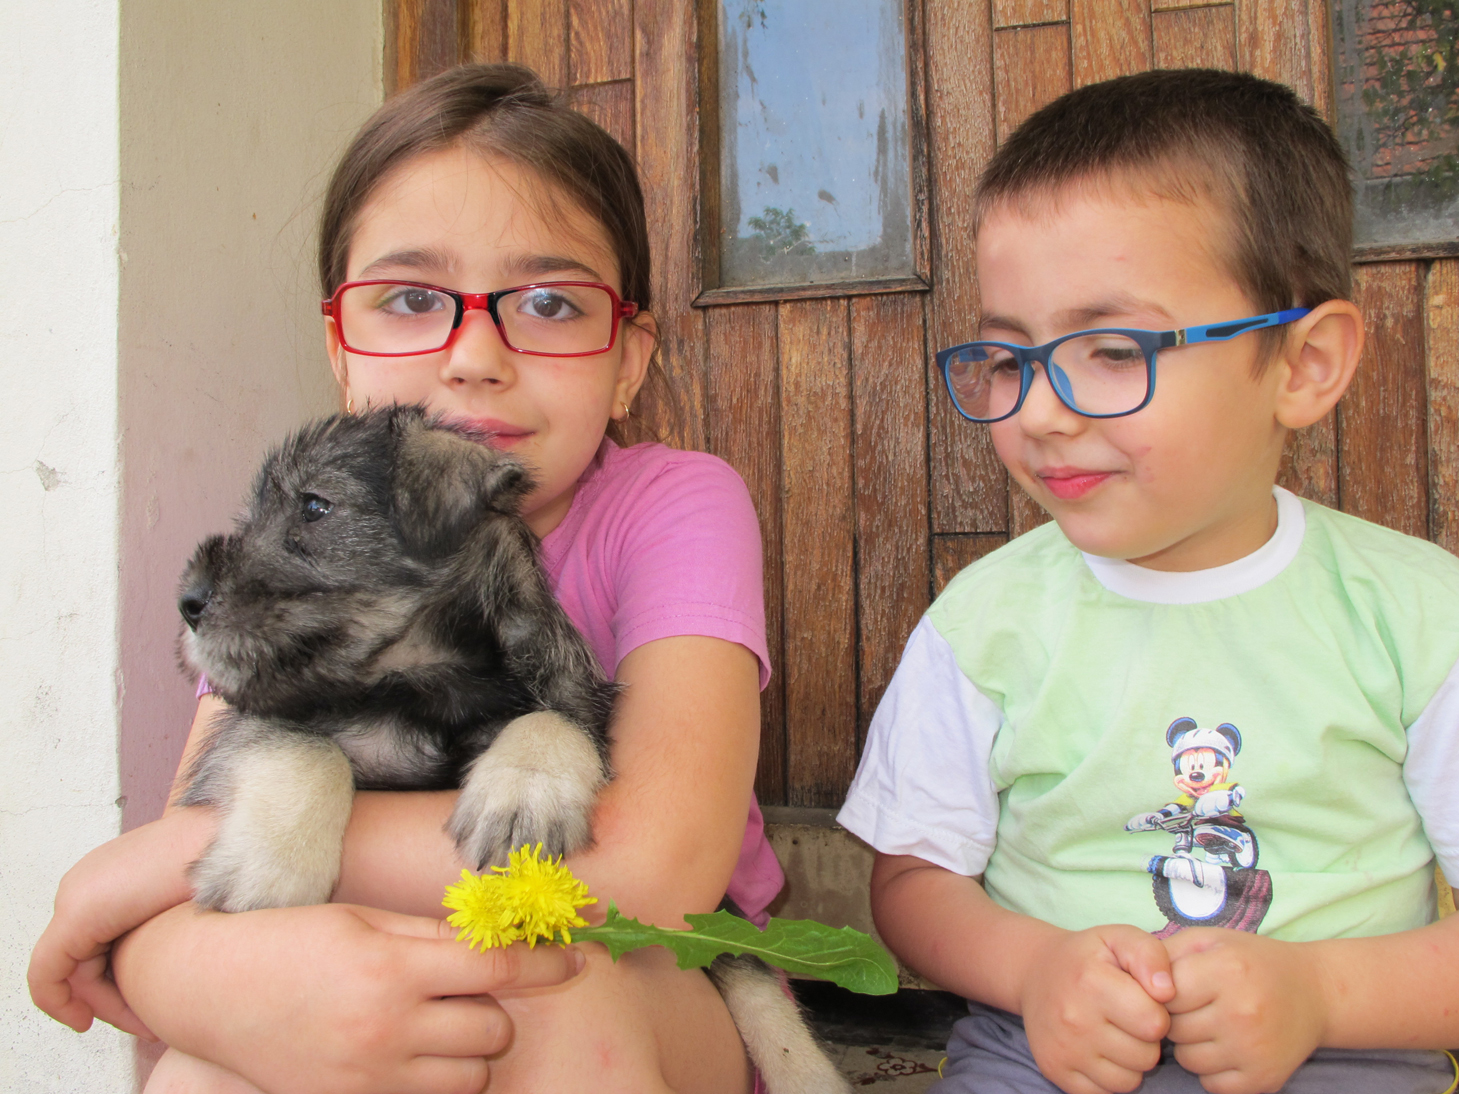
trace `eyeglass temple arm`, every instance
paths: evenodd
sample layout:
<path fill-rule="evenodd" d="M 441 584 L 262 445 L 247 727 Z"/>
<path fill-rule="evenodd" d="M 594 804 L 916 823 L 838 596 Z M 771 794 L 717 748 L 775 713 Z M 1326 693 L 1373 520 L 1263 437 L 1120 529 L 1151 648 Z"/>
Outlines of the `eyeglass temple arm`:
<path fill-rule="evenodd" d="M 1164 332 L 1160 336 L 1159 348 L 1169 348 L 1204 342 L 1227 340 L 1254 330 L 1283 325 L 1301 318 L 1309 313 L 1312 309 L 1301 307 L 1235 321 L 1199 326 Z"/>

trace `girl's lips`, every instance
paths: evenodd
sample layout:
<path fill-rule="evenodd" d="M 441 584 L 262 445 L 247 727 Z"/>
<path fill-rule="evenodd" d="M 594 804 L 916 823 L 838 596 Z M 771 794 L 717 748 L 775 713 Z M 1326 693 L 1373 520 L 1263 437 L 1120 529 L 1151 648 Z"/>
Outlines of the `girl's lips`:
<path fill-rule="evenodd" d="M 1038 473 L 1038 477 L 1053 495 L 1062 500 L 1073 500 L 1083 496 L 1111 477 L 1112 472 L 1091 471 L 1074 468 L 1054 468 Z"/>
<path fill-rule="evenodd" d="M 477 436 L 482 442 L 498 448 L 505 448 L 531 435 L 535 431 L 500 420 L 483 418 L 485 419 L 457 419 L 451 422 Z"/>

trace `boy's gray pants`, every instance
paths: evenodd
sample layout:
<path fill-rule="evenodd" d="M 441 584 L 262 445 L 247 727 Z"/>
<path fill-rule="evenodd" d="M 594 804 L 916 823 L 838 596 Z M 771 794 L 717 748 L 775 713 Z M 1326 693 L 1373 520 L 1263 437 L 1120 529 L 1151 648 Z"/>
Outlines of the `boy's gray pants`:
<path fill-rule="evenodd" d="M 1032 1056 L 1020 1017 L 970 1001 L 969 1016 L 955 1023 L 941 1077 L 928 1088 L 928 1094 L 1060 1094 L 1059 1088 L 1041 1075 Z M 1434 1051 L 1320 1049 L 1282 1087 L 1281 1094 L 1445 1094 L 1455 1089 L 1456 1065 L 1447 1053 Z M 1177 1065 L 1168 1042 L 1159 1065 L 1147 1073 L 1138 1094 L 1205 1094 L 1198 1077 Z"/>

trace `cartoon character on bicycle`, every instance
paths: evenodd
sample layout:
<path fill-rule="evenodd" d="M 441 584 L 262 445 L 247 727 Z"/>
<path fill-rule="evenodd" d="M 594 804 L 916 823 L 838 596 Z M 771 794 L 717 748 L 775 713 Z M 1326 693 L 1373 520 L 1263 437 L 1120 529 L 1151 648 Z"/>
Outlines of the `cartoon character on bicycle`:
<path fill-rule="evenodd" d="M 1273 891 L 1269 872 L 1256 869 L 1259 851 L 1256 836 L 1245 822 L 1239 808 L 1246 792 L 1230 778 L 1230 769 L 1241 748 L 1241 735 L 1235 726 L 1225 722 L 1213 729 L 1199 727 L 1195 720 L 1184 716 L 1171 724 L 1166 733 L 1180 796 L 1157 811 L 1135 815 L 1124 825 L 1127 832 L 1163 830 L 1175 836 L 1171 855 L 1153 855 L 1146 865 L 1153 878 L 1155 902 L 1170 923 L 1156 935 L 1163 938 L 1187 926 L 1216 926 L 1255 932 L 1270 905 Z"/>

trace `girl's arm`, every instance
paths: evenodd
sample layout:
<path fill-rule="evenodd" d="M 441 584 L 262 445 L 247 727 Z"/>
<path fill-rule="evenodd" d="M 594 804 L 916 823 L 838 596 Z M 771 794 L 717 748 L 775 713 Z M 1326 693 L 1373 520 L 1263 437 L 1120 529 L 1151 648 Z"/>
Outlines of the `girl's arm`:
<path fill-rule="evenodd" d="M 126 1031 L 151 1039 L 150 1031 L 127 1006 L 106 973 L 112 941 L 168 909 L 188 901 L 192 892 L 185 873 L 187 865 L 201 856 L 216 831 L 213 811 L 203 808 L 178 809 L 169 805 L 162 819 L 137 828 L 93 850 L 68 871 L 59 885 L 52 918 L 34 949 L 27 976 L 33 1001 L 40 1009 L 80 1032 L 86 1030 L 96 1016 Z M 200 699 L 179 770 L 178 781 L 209 732 L 213 717 L 225 707 L 221 700 L 207 694 Z"/>
<path fill-rule="evenodd" d="M 568 859 L 571 868 L 601 901 L 588 910 L 601 912 L 612 898 L 626 914 L 663 925 L 682 926 L 682 914 L 712 910 L 722 898 L 740 851 L 758 751 L 759 721 L 758 661 L 746 647 L 712 637 L 682 636 L 653 641 L 631 651 L 619 666 L 618 680 L 626 686 L 612 725 L 614 779 L 600 796 L 594 819 L 595 846 Z M 443 886 L 459 877 L 461 866 L 443 829 L 457 796 L 452 792 L 427 794 L 359 793 L 346 838 L 342 875 L 335 899 L 422 915 L 439 915 Z"/>
<path fill-rule="evenodd" d="M 1034 1057 L 1044 1075 L 1070 1094 L 1092 1094 L 1131 1089 L 1159 1059 L 1160 1041 L 1171 1021 L 1163 1003 L 1174 994 L 1169 963 L 1163 943 L 1134 926 L 1112 925 L 1074 933 L 1000 907 L 988 897 L 977 879 L 961 876 L 916 857 L 877 854 L 870 889 L 874 919 L 884 941 L 904 962 L 941 986 L 959 994 L 1023 1016 Z"/>
<path fill-rule="evenodd" d="M 601 900 L 590 912 L 616 899 L 626 913 L 665 924 L 678 924 L 684 912 L 712 910 L 722 897 L 741 847 L 758 746 L 758 665 L 754 655 L 738 644 L 702 637 L 673 637 L 646 644 L 625 657 L 617 676 L 627 686 L 614 725 L 612 757 L 617 777 L 602 794 L 595 820 L 596 845 L 570 863 Z M 117 967 L 118 985 L 149 1025 L 191 1052 L 251 1075 L 248 1057 L 232 1052 L 239 1013 L 250 1014 L 249 1027 L 269 1031 L 270 1061 L 319 1039 L 346 1040 L 336 1055 L 343 1061 L 354 1051 L 373 1056 L 387 1048 L 394 1059 L 407 1053 L 404 1028 L 388 1034 L 375 1025 L 341 1022 L 380 939 L 321 919 L 328 910 L 304 908 L 234 915 L 196 914 L 190 906 L 173 910 L 136 929 L 123 945 Z M 339 899 L 439 917 L 444 886 L 459 877 L 460 865 L 443 827 L 456 795 L 447 793 L 360 794 L 347 837 Z M 413 989 L 403 980 L 377 976 L 368 980 L 374 993 L 399 991 L 405 1007 Z M 274 990 L 280 984 L 312 988 L 314 1004 L 305 1010 L 289 1009 L 290 992 Z M 248 955 L 246 960 L 213 961 L 219 949 Z M 301 948 L 288 940 L 308 934 L 321 944 Z M 213 1045 L 207 1038 L 227 1037 L 228 1045 Z M 326 1076 L 315 1074 L 319 1089 L 327 1088 Z"/>

